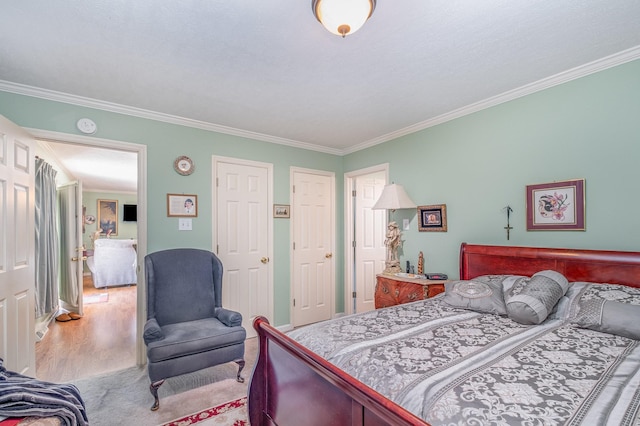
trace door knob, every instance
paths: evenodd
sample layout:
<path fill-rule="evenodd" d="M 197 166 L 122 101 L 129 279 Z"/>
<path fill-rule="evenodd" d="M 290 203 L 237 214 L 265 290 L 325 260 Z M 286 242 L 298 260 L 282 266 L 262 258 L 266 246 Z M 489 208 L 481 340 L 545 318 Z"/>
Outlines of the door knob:
<path fill-rule="evenodd" d="M 262 257 L 261 259 L 261 263 L 266 264 L 269 262 L 269 258 L 267 257 Z"/>
<path fill-rule="evenodd" d="M 328 259 L 332 258 L 332 253 L 327 253 L 326 255 L 325 253 L 325 258 Z"/>

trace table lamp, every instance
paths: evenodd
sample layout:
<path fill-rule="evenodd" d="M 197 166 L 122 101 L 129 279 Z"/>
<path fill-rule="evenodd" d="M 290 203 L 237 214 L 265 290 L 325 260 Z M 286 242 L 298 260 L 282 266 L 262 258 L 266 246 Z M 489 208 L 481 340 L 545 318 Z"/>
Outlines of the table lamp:
<path fill-rule="evenodd" d="M 385 186 L 379 198 L 371 209 L 380 210 L 384 209 L 388 211 L 388 218 L 387 231 L 385 237 L 385 244 L 387 250 L 384 273 L 394 273 L 401 272 L 400 264 L 398 256 L 398 248 L 402 245 L 401 232 L 396 222 L 391 220 L 391 212 L 400 209 L 416 208 L 416 204 L 411 200 L 401 185 L 393 183 Z"/>

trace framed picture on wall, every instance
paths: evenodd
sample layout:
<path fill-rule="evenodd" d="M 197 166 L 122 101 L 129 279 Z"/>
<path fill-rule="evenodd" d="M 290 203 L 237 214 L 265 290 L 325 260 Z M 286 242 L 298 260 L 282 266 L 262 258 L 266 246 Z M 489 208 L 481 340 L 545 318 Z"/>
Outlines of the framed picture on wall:
<path fill-rule="evenodd" d="M 526 186 L 527 231 L 544 230 L 585 230 L 585 179 L 580 179 Z"/>
<path fill-rule="evenodd" d="M 198 210 L 197 195 L 193 194 L 167 194 L 167 217 L 198 217 Z"/>
<path fill-rule="evenodd" d="M 290 205 L 276 204 L 274 204 L 273 208 L 273 212 L 274 218 L 289 218 L 290 216 Z"/>
<path fill-rule="evenodd" d="M 97 216 L 98 226 L 100 230 L 100 235 L 113 236 L 118 234 L 118 200 L 105 200 L 99 199 L 97 202 Z"/>
<path fill-rule="evenodd" d="M 418 230 L 421 232 L 447 232 L 446 204 L 439 204 L 437 205 L 417 206 L 418 220 Z"/>

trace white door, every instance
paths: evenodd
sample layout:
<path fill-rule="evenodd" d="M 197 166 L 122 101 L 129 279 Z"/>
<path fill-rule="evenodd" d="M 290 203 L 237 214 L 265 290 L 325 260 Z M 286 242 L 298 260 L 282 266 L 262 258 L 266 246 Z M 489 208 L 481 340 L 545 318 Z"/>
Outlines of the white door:
<path fill-rule="evenodd" d="M 30 134 L 0 115 L 0 312 L 0 355 L 6 368 L 35 378 L 35 269 L 34 264 L 35 254 L 35 212 L 34 208 L 35 194 L 35 161 L 34 150 L 36 143 Z"/>
<path fill-rule="evenodd" d="M 335 179 L 333 173 L 300 170 L 292 169 L 292 203 L 291 212 L 293 243 L 292 287 L 293 295 L 293 326 L 299 326 L 331 318 L 334 303 L 335 289 L 334 245 L 335 225 L 334 191 Z"/>
<path fill-rule="evenodd" d="M 60 267 L 60 297 L 64 308 L 83 315 L 83 257 L 82 224 L 83 217 L 82 208 L 82 182 L 74 182 L 58 188 L 59 208 L 59 213 L 61 226 L 60 247 L 61 262 Z"/>
<path fill-rule="evenodd" d="M 252 325 L 253 318 L 259 314 L 273 322 L 273 298 L 271 258 L 272 244 L 271 194 L 272 164 L 214 157 L 213 165 L 216 193 L 214 197 L 214 240 L 217 246 L 215 250 L 224 267 L 222 292 L 223 298 L 223 307 L 240 312 L 243 317 L 243 324 L 249 338 L 256 335 Z"/>
<path fill-rule="evenodd" d="M 369 175 L 356 177 L 355 184 L 354 210 L 355 214 L 354 222 L 355 236 L 354 252 L 355 286 L 355 312 L 363 312 L 375 309 L 374 296 L 376 281 L 376 275 L 382 272 L 385 268 L 386 248 L 384 243 L 385 235 L 385 210 L 372 210 L 371 208 L 378 199 L 386 183 L 385 172 L 380 171 Z"/>

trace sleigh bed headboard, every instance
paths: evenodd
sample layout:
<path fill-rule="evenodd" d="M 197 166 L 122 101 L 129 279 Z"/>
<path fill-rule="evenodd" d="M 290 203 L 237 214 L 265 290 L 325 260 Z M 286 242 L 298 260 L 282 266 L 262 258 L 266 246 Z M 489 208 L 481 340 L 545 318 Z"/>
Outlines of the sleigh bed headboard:
<path fill-rule="evenodd" d="M 640 252 L 632 252 L 554 248 L 478 245 L 462 243 L 460 251 L 460 279 L 469 279 L 482 275 L 495 274 L 497 270 L 502 274 L 523 275 L 530 276 L 542 270 L 549 269 L 555 270 L 561 273 L 571 282 L 583 281 L 601 283 L 615 283 L 635 287 L 640 287 Z"/>

